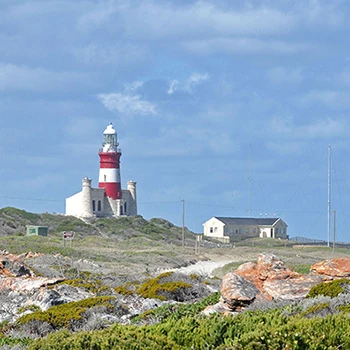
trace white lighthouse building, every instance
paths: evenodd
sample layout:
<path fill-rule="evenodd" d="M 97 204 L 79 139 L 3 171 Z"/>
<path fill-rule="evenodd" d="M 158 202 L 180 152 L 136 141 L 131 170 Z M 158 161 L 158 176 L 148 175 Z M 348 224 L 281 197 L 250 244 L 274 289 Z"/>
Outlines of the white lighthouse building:
<path fill-rule="evenodd" d="M 82 181 L 82 191 L 70 197 L 66 198 L 66 215 L 72 215 L 81 218 L 89 219 L 95 217 L 106 217 L 133 216 L 137 215 L 136 188 L 136 182 L 132 181 L 128 181 L 127 185 L 127 189 L 121 189 L 120 170 L 120 158 L 122 153 L 118 147 L 117 134 L 111 122 L 105 130 L 103 134 L 103 140 L 102 147 L 99 151 L 100 162 L 99 179 L 98 188 L 91 188 L 91 179 L 85 177 Z"/>

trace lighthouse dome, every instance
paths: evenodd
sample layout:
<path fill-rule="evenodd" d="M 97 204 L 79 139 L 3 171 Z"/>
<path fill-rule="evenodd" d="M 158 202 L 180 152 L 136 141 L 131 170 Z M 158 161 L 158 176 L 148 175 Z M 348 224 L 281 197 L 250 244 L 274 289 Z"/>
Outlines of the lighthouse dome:
<path fill-rule="evenodd" d="M 104 132 L 102 133 L 105 135 L 112 135 L 116 134 L 116 132 L 111 122 L 106 128 Z"/>

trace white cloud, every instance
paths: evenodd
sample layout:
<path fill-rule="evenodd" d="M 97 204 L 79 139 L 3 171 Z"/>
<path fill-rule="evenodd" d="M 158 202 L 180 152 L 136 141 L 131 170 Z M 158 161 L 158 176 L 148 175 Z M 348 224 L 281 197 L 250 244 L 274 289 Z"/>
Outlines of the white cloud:
<path fill-rule="evenodd" d="M 175 80 L 172 80 L 170 84 L 169 88 L 167 92 L 170 96 L 171 95 L 178 89 L 180 84 L 179 81 Z"/>
<path fill-rule="evenodd" d="M 350 94 L 349 92 L 330 90 L 313 90 L 309 92 L 298 98 L 300 102 L 306 105 L 313 105 L 322 103 L 324 105 L 333 109 L 350 109 Z"/>
<path fill-rule="evenodd" d="M 107 94 L 99 94 L 98 96 L 100 100 L 107 109 L 111 111 L 117 111 L 127 117 L 130 115 L 153 115 L 157 114 L 156 105 L 148 101 L 142 99 L 141 96 L 124 93 L 111 93 Z"/>
<path fill-rule="evenodd" d="M 303 76 L 300 68 L 289 69 L 285 67 L 276 67 L 272 69 L 271 69 L 267 72 L 267 76 L 270 81 L 275 84 L 298 84 L 302 82 L 303 80 Z"/>
<path fill-rule="evenodd" d="M 193 4 L 181 6 L 161 3 L 142 2 L 140 6 L 133 8 L 133 13 L 128 13 L 133 19 L 127 29 L 129 35 L 138 36 L 142 33 L 153 39 L 172 36 L 182 38 L 190 36 L 196 36 L 209 32 L 212 36 L 225 35 L 267 35 L 289 31 L 295 24 L 295 19 L 292 14 L 284 13 L 274 9 L 265 8 L 259 8 L 239 10 L 231 10 L 203 1 L 198 1 Z"/>
<path fill-rule="evenodd" d="M 205 40 L 194 40 L 184 41 L 182 45 L 187 50 L 193 53 L 204 55 L 216 53 L 233 54 L 281 54 L 288 55 L 310 50 L 313 49 L 311 45 L 307 45 L 299 43 L 291 43 L 275 40 L 264 40 L 246 37 L 247 38 L 238 38 L 221 37 Z"/>
<path fill-rule="evenodd" d="M 317 119 L 305 124 L 297 124 L 294 119 L 283 117 L 273 117 L 268 124 L 268 130 L 277 138 L 285 140 L 289 143 L 293 140 L 306 140 L 322 138 L 337 137 L 347 136 L 350 132 L 350 123 L 344 119 L 340 118 L 334 118 L 326 117 Z M 269 145 L 274 145 L 270 141 Z"/>
<path fill-rule="evenodd" d="M 133 92 L 137 90 L 141 87 L 143 86 L 143 82 L 139 81 L 135 81 L 135 82 L 129 84 L 125 84 L 124 88 L 126 92 Z"/>
<path fill-rule="evenodd" d="M 193 93 L 194 88 L 199 85 L 203 82 L 209 79 L 209 75 L 207 73 L 203 74 L 199 73 L 193 73 L 187 80 L 182 83 L 177 80 L 172 80 L 168 89 L 167 94 L 172 95 L 176 90 L 180 90 L 185 91 L 188 93 Z"/>

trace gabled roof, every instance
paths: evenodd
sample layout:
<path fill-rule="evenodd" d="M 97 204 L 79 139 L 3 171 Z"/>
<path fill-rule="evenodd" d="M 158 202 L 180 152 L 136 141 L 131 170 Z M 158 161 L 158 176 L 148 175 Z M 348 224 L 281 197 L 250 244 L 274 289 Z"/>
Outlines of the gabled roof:
<path fill-rule="evenodd" d="M 249 225 L 262 226 L 266 225 L 268 226 L 272 226 L 281 218 L 255 218 L 225 217 L 214 217 L 227 225 Z"/>

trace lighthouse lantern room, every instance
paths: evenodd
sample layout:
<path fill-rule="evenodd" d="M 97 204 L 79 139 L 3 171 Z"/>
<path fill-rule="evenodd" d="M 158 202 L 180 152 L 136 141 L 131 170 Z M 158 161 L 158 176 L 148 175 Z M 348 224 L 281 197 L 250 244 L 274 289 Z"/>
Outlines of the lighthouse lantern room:
<path fill-rule="evenodd" d="M 91 188 L 91 180 L 86 177 L 83 180 L 82 191 L 66 199 L 66 215 L 71 215 L 82 218 L 117 216 L 125 215 L 130 216 L 137 215 L 136 190 L 136 182 L 132 181 L 128 182 L 126 191 L 121 189 L 120 164 L 121 151 L 118 147 L 117 134 L 111 122 L 103 133 L 103 138 L 102 147 L 99 151 L 100 164 L 98 188 Z"/>

